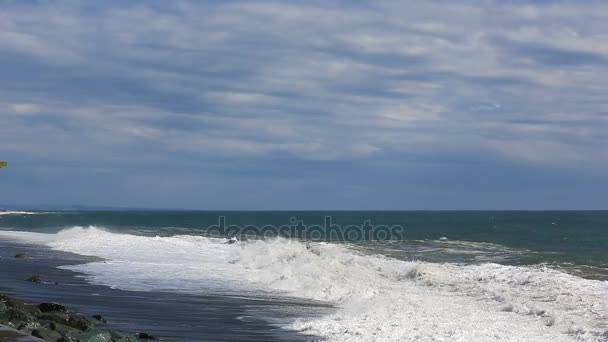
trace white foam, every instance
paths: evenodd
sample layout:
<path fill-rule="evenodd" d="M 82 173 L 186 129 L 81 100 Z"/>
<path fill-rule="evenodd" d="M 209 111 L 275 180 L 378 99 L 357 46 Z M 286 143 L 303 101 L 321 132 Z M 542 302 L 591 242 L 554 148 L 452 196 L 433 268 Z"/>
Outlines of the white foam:
<path fill-rule="evenodd" d="M 1 236 L 47 245 L 59 250 L 100 257 L 108 261 L 67 267 L 87 274 L 91 282 L 125 289 L 185 291 L 192 293 L 262 291 L 330 302 L 340 307 L 334 314 L 315 318 L 303 318 L 291 324 L 291 328 L 326 337 L 333 341 L 605 341 L 608 328 L 608 282 L 588 280 L 546 268 L 505 266 L 490 263 L 479 265 L 458 265 L 400 261 L 381 256 L 365 255 L 343 245 L 321 243 L 310 246 L 290 240 L 280 239 L 224 245 L 224 240 L 192 236 L 148 237 L 111 233 L 97 228 L 71 228 L 56 234 L 44 234 L 17 232 L 0 232 Z"/>
<path fill-rule="evenodd" d="M 17 211 L 0 211 L 0 215 L 27 215 L 40 214 L 37 212 Z"/>
<path fill-rule="evenodd" d="M 579 341 L 606 341 L 608 325 L 608 283 L 599 281 L 587 280 L 549 269 L 505 266 L 494 264 L 470 266 L 418 263 L 415 280 L 398 282 L 380 278 L 373 286 L 379 290 L 379 294 L 353 308 L 345 305 L 343 310 L 331 316 L 297 322 L 293 327 L 307 332 L 326 336 L 333 341 Z"/>

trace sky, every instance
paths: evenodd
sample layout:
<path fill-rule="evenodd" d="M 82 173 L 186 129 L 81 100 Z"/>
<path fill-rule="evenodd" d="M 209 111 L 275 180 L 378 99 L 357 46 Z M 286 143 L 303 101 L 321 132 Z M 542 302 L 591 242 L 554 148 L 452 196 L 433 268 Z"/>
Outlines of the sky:
<path fill-rule="evenodd" d="M 608 209 L 608 1 L 441 0 L 375 1 L 21 1 L 0 1 L 0 160 L 9 160 L 9 168 L 0 169 L 0 203 L 165 208 L 252 210 L 327 209 L 343 210 L 544 209 Z"/>

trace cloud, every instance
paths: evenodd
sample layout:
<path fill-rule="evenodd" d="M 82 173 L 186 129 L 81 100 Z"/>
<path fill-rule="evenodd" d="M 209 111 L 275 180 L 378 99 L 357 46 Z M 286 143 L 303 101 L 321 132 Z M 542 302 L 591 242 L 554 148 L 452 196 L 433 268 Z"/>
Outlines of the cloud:
<path fill-rule="evenodd" d="M 606 110 L 608 30 L 604 24 L 608 6 L 602 2 L 458 1 L 448 2 L 414 0 L 406 2 L 213 2 L 179 1 L 155 3 L 132 1 L 91 4 L 74 3 L 4 2 L 0 14 L 0 80 L 5 86 L 0 96 L 1 153 L 25 159 L 47 159 L 54 163 L 78 162 L 96 167 L 101 162 L 115 166 L 168 163 L 196 168 L 205 163 L 219 165 L 222 173 L 258 162 L 294 164 L 344 162 L 375 164 L 400 161 L 404 170 L 411 168 L 411 159 L 419 165 L 434 164 L 441 160 L 456 163 L 478 162 L 573 170 L 582 162 L 608 167 L 605 151 Z M 221 177 L 212 172 L 207 177 Z"/>
<path fill-rule="evenodd" d="M 12 109 L 15 113 L 20 114 L 28 114 L 37 111 L 37 106 L 33 104 L 29 103 L 17 103 L 12 105 Z"/>

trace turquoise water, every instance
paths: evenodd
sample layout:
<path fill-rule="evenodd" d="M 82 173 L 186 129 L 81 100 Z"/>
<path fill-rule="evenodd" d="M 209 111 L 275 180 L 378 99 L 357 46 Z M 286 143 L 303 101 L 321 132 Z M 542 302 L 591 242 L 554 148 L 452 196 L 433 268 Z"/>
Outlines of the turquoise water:
<path fill-rule="evenodd" d="M 293 225 L 294 220 L 301 221 L 306 225 L 323 225 L 327 217 L 343 231 L 349 225 L 361 225 L 368 220 L 372 225 L 401 226 L 399 234 L 389 236 L 390 241 L 363 241 L 357 236 L 338 237 L 334 234 L 326 238 L 336 242 L 346 241 L 369 253 L 379 253 L 402 259 L 416 259 L 428 261 L 465 262 L 482 262 L 489 261 L 506 264 L 547 264 L 566 268 L 587 277 L 604 279 L 608 277 L 608 211 L 366 211 L 281 211 L 271 212 L 209 211 L 140 211 L 88 212 L 53 212 L 49 213 L 0 215 L 0 228 L 5 229 L 38 232 L 55 232 L 76 226 L 95 226 L 114 232 L 127 232 L 131 234 L 154 236 L 191 235 L 210 235 L 210 227 L 217 225 L 220 217 L 225 217 L 226 225 L 257 226 L 271 225 L 277 227 Z"/>

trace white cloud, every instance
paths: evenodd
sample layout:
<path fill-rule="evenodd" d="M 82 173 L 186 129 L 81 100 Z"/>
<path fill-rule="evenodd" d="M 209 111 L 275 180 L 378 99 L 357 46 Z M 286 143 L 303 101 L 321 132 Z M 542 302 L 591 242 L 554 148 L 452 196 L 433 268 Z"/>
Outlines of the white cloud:
<path fill-rule="evenodd" d="M 0 52 L 9 52 L 14 60 L 4 60 L 4 64 L 21 68 L 10 82 L 19 86 L 0 95 L 0 103 L 12 113 L 45 115 L 46 121 L 32 125 L 5 119 L 16 149 L 21 144 L 72 156 L 85 156 L 87 148 L 109 152 L 111 147 L 163 149 L 221 156 L 227 153 L 254 158 L 282 153 L 297 159 L 339 160 L 375 157 L 398 150 L 419 153 L 426 149 L 452 151 L 454 143 L 475 137 L 492 151 L 512 160 L 545 163 L 549 158 L 535 158 L 556 146 L 591 159 L 590 154 L 580 152 L 590 144 L 601 144 L 605 123 L 607 65 L 600 61 L 608 56 L 608 28 L 600 21 L 608 6 L 602 3 L 515 4 L 496 1 L 456 2 L 413 1 L 372 3 L 342 7 L 320 3 L 240 2 L 211 4 L 183 1 L 162 4 L 171 10 L 127 4 L 95 11 L 84 11 L 69 1 L 60 5 L 6 6 L 0 15 Z M 530 144 L 525 154 L 520 144 L 509 142 L 542 133 L 543 144 Z M 541 122 L 539 127 L 551 127 L 551 131 L 531 132 L 525 121 Z M 582 141 L 571 124 L 582 125 L 592 141 Z M 488 124 L 496 138 L 486 136 Z"/>
<path fill-rule="evenodd" d="M 12 105 L 12 109 L 15 113 L 20 114 L 29 114 L 37 111 L 38 109 L 36 105 L 35 104 L 27 103 L 17 103 Z"/>
<path fill-rule="evenodd" d="M 236 104 L 249 104 L 264 103 L 268 104 L 273 102 L 273 96 L 258 93 L 238 92 L 231 91 L 225 92 L 216 92 L 215 91 L 207 93 L 207 97 L 212 100 L 219 101 L 229 104 L 235 103 Z"/>

